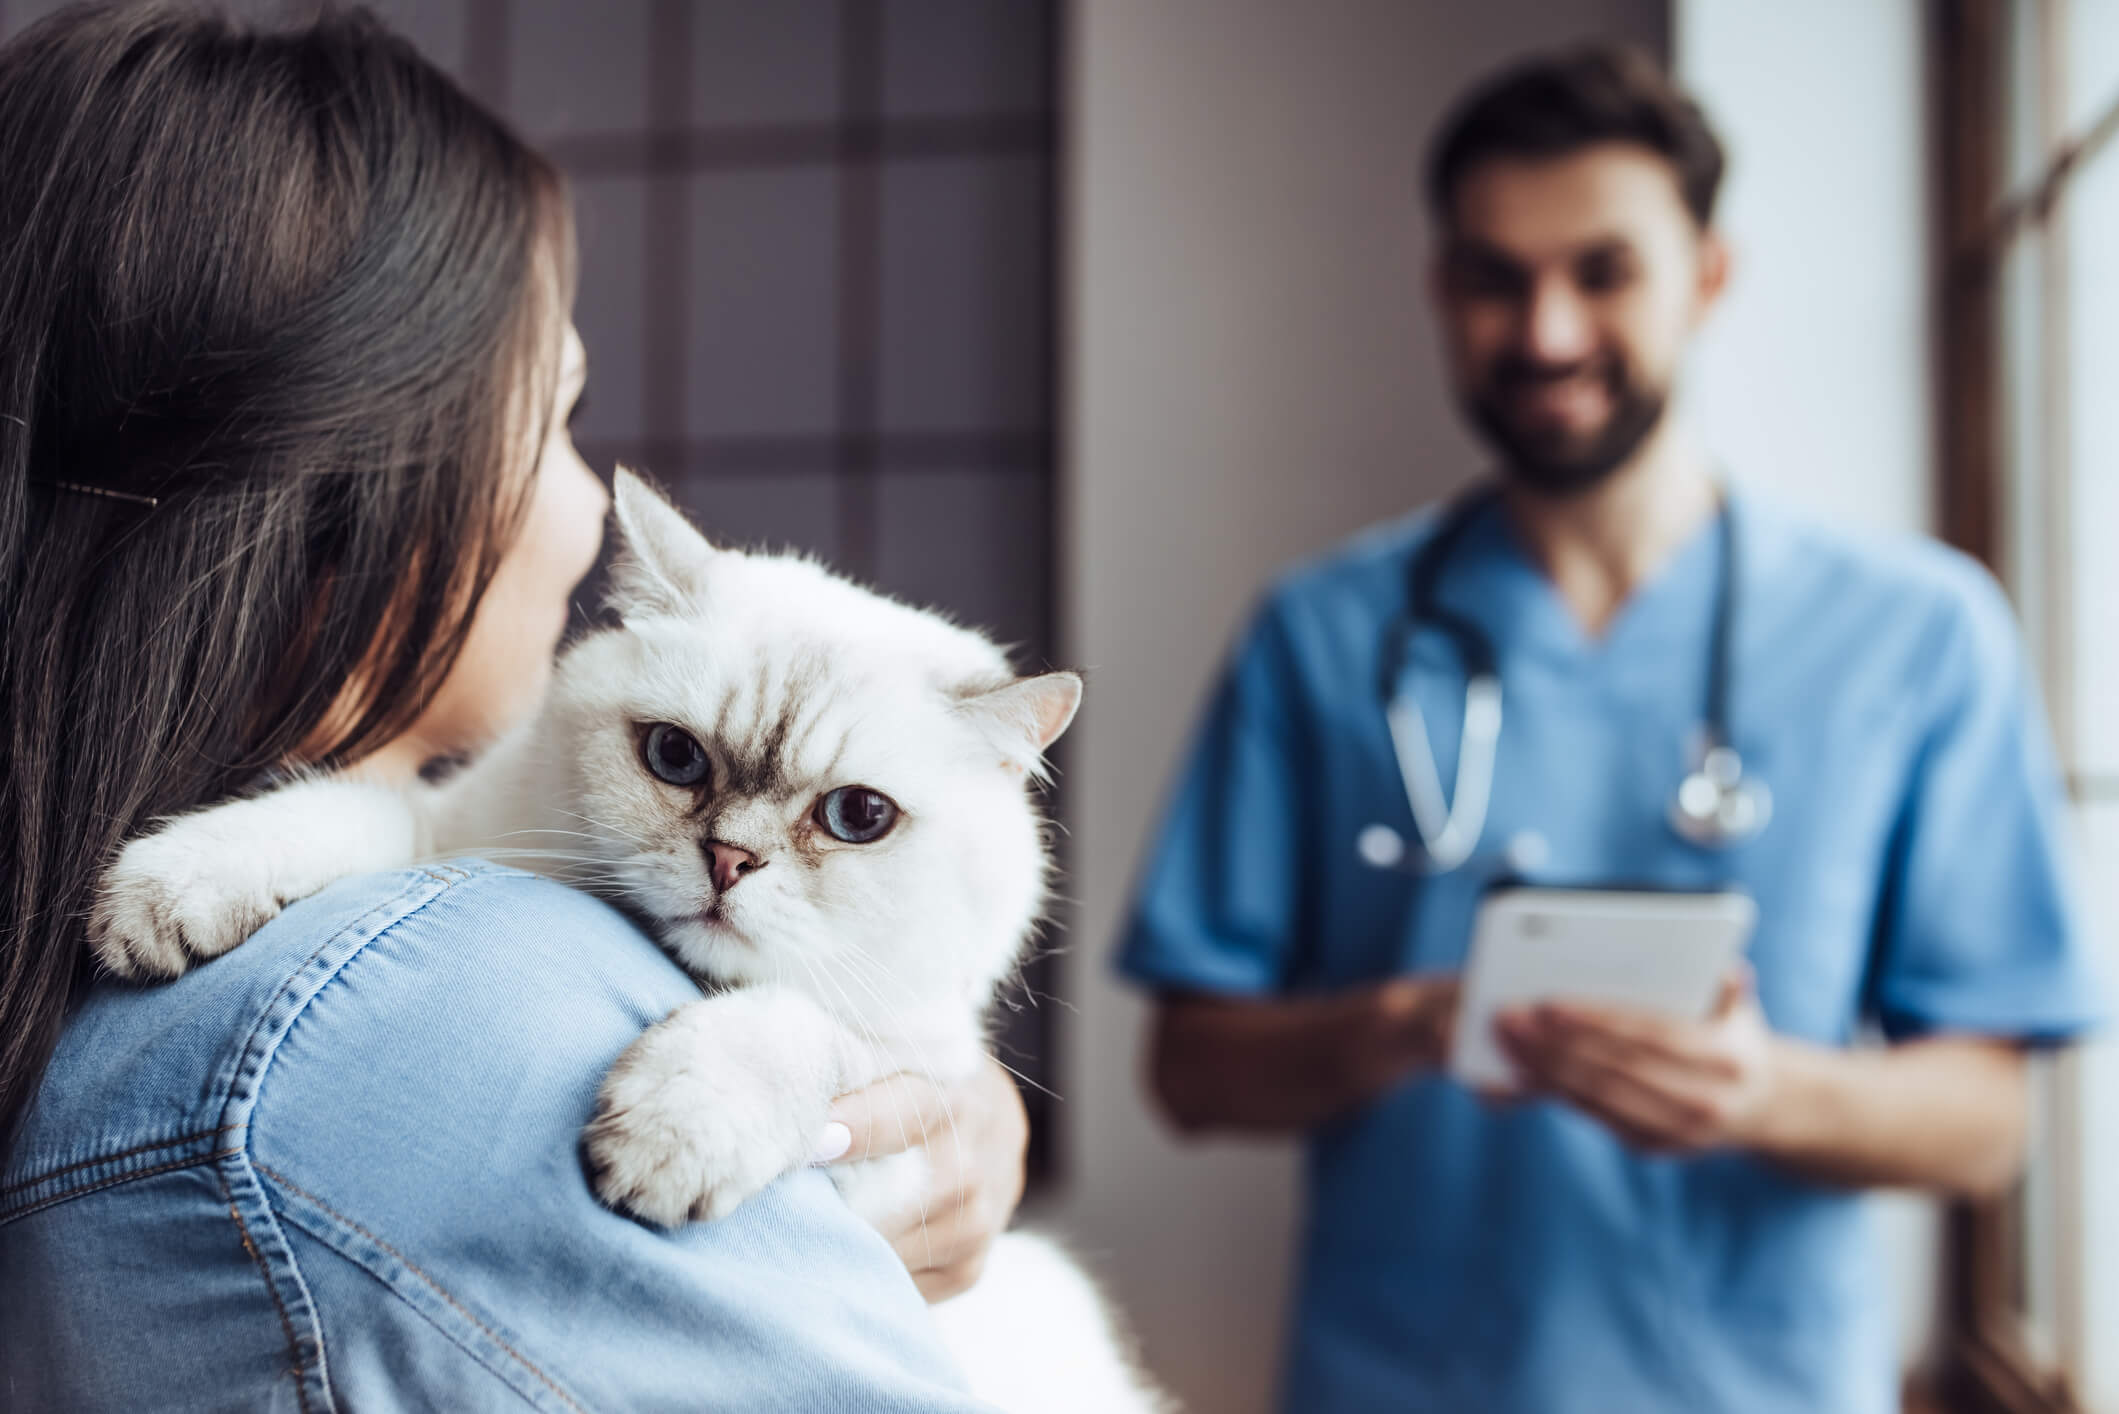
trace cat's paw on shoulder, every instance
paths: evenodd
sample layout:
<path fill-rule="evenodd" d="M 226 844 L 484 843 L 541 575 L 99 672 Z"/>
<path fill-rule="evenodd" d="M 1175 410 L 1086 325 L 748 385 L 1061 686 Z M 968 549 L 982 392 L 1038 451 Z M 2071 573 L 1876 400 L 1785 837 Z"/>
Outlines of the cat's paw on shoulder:
<path fill-rule="evenodd" d="M 700 1035 L 682 1012 L 644 1035 L 614 1065 L 599 1094 L 596 1111 L 583 1133 L 583 1152 L 592 1186 L 604 1204 L 663 1228 L 724 1217 L 779 1177 L 806 1162 L 808 1135 L 800 1117 L 804 1107 L 762 1083 L 711 1037 Z"/>
<path fill-rule="evenodd" d="M 168 980 L 237 946 L 278 914 L 284 904 L 262 871 L 176 826 L 129 842 L 105 878 L 90 920 L 89 943 L 97 959 L 109 972 L 133 980 Z"/>

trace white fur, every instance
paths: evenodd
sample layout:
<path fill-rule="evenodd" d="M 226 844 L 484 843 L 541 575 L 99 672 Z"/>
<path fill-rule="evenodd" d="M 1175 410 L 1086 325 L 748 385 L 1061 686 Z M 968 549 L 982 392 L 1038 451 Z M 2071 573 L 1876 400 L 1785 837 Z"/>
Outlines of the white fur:
<path fill-rule="evenodd" d="M 479 853 L 591 889 L 633 907 L 694 976 L 723 987 L 653 1026 L 613 1065 L 584 1138 L 592 1178 L 603 1200 L 663 1226 L 722 1215 L 807 1159 L 834 1097 L 907 1069 L 951 1085 L 984 1064 L 983 1013 L 1042 909 L 1048 865 L 1039 819 L 1024 789 L 1075 710 L 1081 684 L 1071 673 L 1019 679 L 986 637 L 862 589 L 801 558 L 717 551 L 637 478 L 620 471 L 615 510 L 623 548 L 611 597 L 624 626 L 583 639 L 564 656 L 542 712 L 441 789 L 398 794 L 344 778 L 316 778 L 173 821 L 126 847 L 106 883 L 93 934 L 99 958 L 125 975 L 170 976 L 233 945 L 285 904 L 345 874 L 402 865 L 423 854 Z M 1014 1234 L 997 1241 L 980 1283 L 936 1312 L 977 1393 L 1007 1410 L 1149 1411 L 1168 1407 L 1135 1375 L 1093 1286 L 1054 1247 Z M 926 1190 L 925 1156 L 919 1151 L 830 1169 L 848 1203 L 872 1222 L 904 1210 Z M 853 784 L 883 792 L 903 811 L 894 829 L 868 845 L 837 842 L 817 826 L 814 807 L 826 791 Z M 682 726 L 708 748 L 716 788 L 690 792 L 657 780 L 642 762 L 643 727 L 660 721 Z M 711 877 L 705 838 L 745 848 L 763 865 L 723 891 Z"/>
<path fill-rule="evenodd" d="M 1119 1353 L 1106 1302 L 1080 1268 L 1054 1241 L 1038 1235 L 1014 1232 L 997 1241 L 975 1287 L 934 1307 L 934 1314 L 972 1389 L 1011 1414 L 1086 1414 L 1090 1411 L 1139 1411 L 1143 1414 L 1175 1414 L 1177 1403 L 1149 1386 L 1128 1352 Z"/>
<path fill-rule="evenodd" d="M 120 976 L 143 979 L 171 978 L 238 945 L 288 904 L 348 875 L 399 867 L 422 852 L 418 819 L 398 792 L 343 777 L 303 778 L 260 796 L 200 812 L 128 844 L 103 883 L 89 929 L 95 954 L 105 967 Z"/>
<path fill-rule="evenodd" d="M 846 1068 L 839 1058 L 840 1029 L 805 996 L 769 984 L 725 992 L 680 1009 L 627 1050 L 605 1080 L 598 1111 L 585 1136 L 599 1191 L 608 1200 L 664 1227 L 724 1216 L 807 1155 Z"/>

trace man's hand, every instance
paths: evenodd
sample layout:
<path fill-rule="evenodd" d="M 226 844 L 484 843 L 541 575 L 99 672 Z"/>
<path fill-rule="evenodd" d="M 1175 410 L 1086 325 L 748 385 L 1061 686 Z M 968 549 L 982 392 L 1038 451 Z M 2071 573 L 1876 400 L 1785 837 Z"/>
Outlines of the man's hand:
<path fill-rule="evenodd" d="M 1376 993 L 1376 1009 L 1369 1023 L 1374 1032 L 1370 1044 L 1396 1067 L 1399 1061 L 1409 1062 L 1414 1069 L 1435 1070 L 1446 1065 L 1451 1051 L 1460 992 L 1460 978 L 1454 974 L 1428 974 L 1420 976 L 1392 978 L 1381 984 Z"/>
<path fill-rule="evenodd" d="M 1725 1147 L 1758 1147 L 1766 1136 L 1777 1098 L 1776 1042 L 1755 997 L 1748 970 L 1726 978 L 1710 1017 L 1697 1023 L 1639 1010 L 1583 1004 L 1551 1003 L 1504 1012 L 1496 1021 L 1498 1039 L 1520 1073 L 1526 1093 L 1562 1099 L 1607 1125 L 1633 1147 L 1647 1152 L 1694 1153 Z"/>
<path fill-rule="evenodd" d="M 1165 995 L 1157 1012 L 1151 1064 L 1152 1085 L 1166 1112 L 1179 1129 L 1189 1133 L 1232 1130 L 1275 1132 L 1307 1132 L 1377 1098 L 1410 1078 L 1440 1068 L 1448 1053 L 1460 986 L 1455 974 L 1431 973 L 1390 978 L 1323 995 L 1260 999 L 1179 993 Z"/>
<path fill-rule="evenodd" d="M 2014 1041 L 1969 1035 L 1936 1035 L 1885 1046 L 1850 1049 L 1804 1042 L 1771 1032 L 1746 970 L 1726 981 L 1713 1013 L 1701 1023 L 1588 1004 L 1549 1004 L 1505 1013 L 1497 1022 L 1499 1038 L 1521 1074 L 1527 1097 L 1560 1098 L 1607 1125 L 1627 1143 L 1644 1151 L 1686 1154 L 1724 1148 L 1745 1150 L 1819 1182 L 1855 1187 L 1911 1186 L 1985 1198 L 2004 1190 L 2021 1168 L 2028 1112 L 2024 1053 Z"/>
<path fill-rule="evenodd" d="M 924 1145 L 933 1180 L 922 1207 L 904 1215 L 892 1230 L 882 1230 L 928 1301 L 937 1302 L 966 1290 L 977 1280 L 993 1240 L 1007 1227 L 1024 1190 L 1028 1119 L 1014 1083 L 997 1062 L 989 1060 L 974 1076 L 946 1090 L 915 1074 L 899 1073 L 837 1100 L 830 1111 L 833 1122 L 846 1128 L 844 1135 L 832 1130 L 834 1152 L 820 1151 L 819 1160 L 836 1161 L 875 1158 Z"/>

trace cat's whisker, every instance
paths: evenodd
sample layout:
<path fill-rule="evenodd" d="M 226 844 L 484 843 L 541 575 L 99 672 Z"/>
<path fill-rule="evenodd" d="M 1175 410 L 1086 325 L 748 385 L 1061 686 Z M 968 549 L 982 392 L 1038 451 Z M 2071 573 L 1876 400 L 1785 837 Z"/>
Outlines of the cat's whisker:
<path fill-rule="evenodd" d="M 819 960 L 825 976 L 845 1006 L 845 1019 L 862 1031 L 880 1052 L 874 1031 L 839 980 L 841 976 L 859 986 L 885 1015 L 898 1016 L 903 1012 L 878 990 L 879 983 L 897 992 L 910 1002 L 919 1001 L 912 988 L 856 939 L 847 939 L 832 957 Z M 959 1165 L 966 1163 L 966 1148 L 961 1126 L 948 1097 L 949 1087 L 917 1038 L 917 1027 L 900 1028 L 903 1045 L 911 1050 L 914 1064 L 907 1071 L 920 1074 L 932 1084 L 939 1094 L 954 1156 Z M 923 1194 L 920 1218 L 924 1241 L 931 1219 Z M 898 1116 L 901 1142 L 911 1148 L 910 1134 L 901 1112 Z M 796 955 L 813 979 L 817 974 L 807 957 Z M 934 1137 L 923 1124 L 920 1142 L 930 1143 Z M 958 1192 L 959 1216 L 970 1195 Z"/>
<path fill-rule="evenodd" d="M 534 866 L 563 882 L 598 880 L 621 883 L 631 882 L 635 876 L 604 857 L 564 851 L 517 848 L 487 849 L 479 850 L 480 856 L 497 863 Z"/>
<path fill-rule="evenodd" d="M 1006 1072 L 1020 1081 L 1059 1102 L 1064 1103 L 1066 1098 L 1058 1092 L 1044 1085 L 1021 1071 L 1001 1060 L 990 1048 L 986 1054 Z M 849 961 L 858 959 L 881 970 L 881 964 L 856 941 L 851 943 L 851 952 L 847 955 Z M 858 974 L 851 974 L 857 982 L 861 980 Z M 952 1127 L 954 1127 L 954 1115 L 950 1115 Z M 949 1110 L 945 1100 L 945 1113 Z M 887 971 L 879 974 L 887 976 Z M 871 996 L 875 995 L 871 988 Z M 876 998 L 880 1003 L 881 997 Z M 914 1047 L 917 1051 L 917 1042 Z M 930 1069 L 930 1079 L 932 1074 Z"/>
<path fill-rule="evenodd" d="M 861 1033 L 858 1038 L 868 1047 L 870 1068 L 879 1063 L 882 1052 L 879 1039 L 873 1029 L 862 1016 L 852 1011 L 849 999 L 847 1012 L 839 1016 L 840 1021 L 855 1028 Z M 820 996 L 825 992 L 825 978 L 820 975 L 818 968 L 808 957 L 798 950 L 791 953 L 811 982 L 813 993 Z"/>
<path fill-rule="evenodd" d="M 840 997 L 846 1009 L 841 1018 L 859 1031 L 869 1047 L 873 1061 L 878 1062 L 888 1054 L 874 1028 L 832 973 L 829 960 L 821 960 L 813 967 L 810 959 L 798 952 L 796 957 L 813 981 L 828 982 Z M 919 1071 L 943 1094 L 943 1110 L 949 1124 L 959 1163 L 963 1157 L 962 1142 L 946 1092 L 917 1042 L 911 1041 Z M 931 1218 L 924 1189 L 919 1198 L 919 1225 L 928 1263 L 933 1264 L 934 1256 L 931 1235 Z M 915 1147 L 903 1112 L 900 1108 L 894 1114 L 901 1144 L 906 1151 Z M 878 1004 L 888 1006 L 858 974 L 848 973 L 849 978 L 862 986 Z M 921 1143 L 925 1144 L 930 1137 L 922 1124 Z M 967 1197 L 959 1195 L 959 1214 Z"/>
<path fill-rule="evenodd" d="M 1032 1006 L 1050 1003 L 1072 1014 L 1080 1015 L 1080 1008 L 1069 999 L 1055 994 L 1042 992 L 1019 979 L 1017 984 L 1024 996 Z"/>
<path fill-rule="evenodd" d="M 604 855 L 556 848 L 543 849 L 526 846 L 483 847 L 479 852 L 485 858 L 537 858 L 575 861 L 585 863 L 610 864 L 614 862 Z"/>
<path fill-rule="evenodd" d="M 857 1029 L 868 1046 L 873 1060 L 878 1063 L 891 1054 L 863 1009 L 855 1006 L 852 998 L 834 975 L 827 960 L 820 960 L 813 966 L 810 959 L 798 953 L 798 957 L 813 979 L 828 984 L 837 994 L 842 1004 L 841 1019 Z M 910 1131 L 904 1127 L 904 1118 L 901 1111 L 897 1116 L 901 1139 L 911 1148 Z M 870 996 L 880 1004 L 883 1000 L 870 989 Z"/>
<path fill-rule="evenodd" d="M 615 869 L 604 861 L 530 852 L 487 851 L 483 856 L 497 863 L 507 863 L 535 866 L 540 870 L 565 868 L 569 877 L 598 877 L 621 878 L 629 877 Z"/>
<path fill-rule="evenodd" d="M 554 813 L 571 817 L 624 839 L 643 849 L 654 849 L 654 842 L 636 834 L 626 827 L 576 811 L 554 806 Z"/>
<path fill-rule="evenodd" d="M 1059 1102 L 1064 1103 L 1066 1099 L 1063 1095 L 1011 1066 L 989 1050 L 987 1054 L 997 1065 L 1023 1083 Z"/>
<path fill-rule="evenodd" d="M 888 1054 L 881 1046 L 879 1040 L 826 960 L 820 960 L 822 977 L 838 994 L 845 1008 L 845 1018 L 862 1031 L 879 1057 Z M 934 1260 L 926 1195 L 924 1188 L 920 1195 L 919 1225 L 929 1264 Z M 903 1111 L 899 1108 L 894 1115 L 903 1147 L 908 1150 L 914 1147 Z M 940 1083 L 915 1040 L 912 1044 L 916 1061 L 928 1079 L 940 1088 Z M 954 1117 L 944 1097 L 944 1112 L 949 1116 L 952 1133 L 955 1129 Z M 863 982 L 873 1000 L 887 1007 L 882 998 Z M 921 1129 L 921 1144 L 927 1142 L 928 1136 L 924 1124 Z M 803 958 L 804 967 L 809 968 L 808 959 Z M 957 1148 L 961 1159 L 961 1143 Z M 861 981 L 857 975 L 852 980 Z"/>
<path fill-rule="evenodd" d="M 965 1150 L 961 1130 L 949 1100 L 947 1087 L 919 1043 L 913 1030 L 908 1028 L 906 1035 L 920 1069 L 941 1095 L 943 1114 L 947 1124 L 956 1160 L 961 1166 L 965 1161 Z M 852 941 L 850 952 L 844 955 L 849 962 L 859 959 L 875 967 L 880 977 L 891 976 L 857 941 Z M 879 1005 L 887 1005 L 884 998 L 877 994 L 873 985 L 856 972 L 849 969 L 847 976 L 861 985 Z M 921 1219 L 924 1240 L 928 1219 L 923 1196 Z M 960 1218 L 969 1195 L 959 1191 L 958 1204 Z M 923 1125 L 922 1142 L 928 1142 L 930 1138 Z"/>

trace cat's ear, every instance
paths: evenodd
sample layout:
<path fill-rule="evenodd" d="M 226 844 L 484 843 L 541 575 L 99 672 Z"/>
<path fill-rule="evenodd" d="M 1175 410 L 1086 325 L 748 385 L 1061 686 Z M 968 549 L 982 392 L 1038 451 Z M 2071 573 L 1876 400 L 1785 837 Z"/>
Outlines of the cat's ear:
<path fill-rule="evenodd" d="M 963 698 L 958 706 L 1010 768 L 1040 780 L 1044 777 L 1043 752 L 1057 740 L 1073 720 L 1081 701 L 1084 686 L 1080 675 L 1070 671 L 1055 671 L 1024 678 Z"/>
<path fill-rule="evenodd" d="M 716 553 L 708 542 L 662 494 L 628 467 L 616 468 L 613 490 L 613 513 L 618 535 L 618 554 L 612 566 L 607 604 L 623 618 L 638 616 L 675 616 L 697 611 L 702 601 L 707 569 Z"/>

